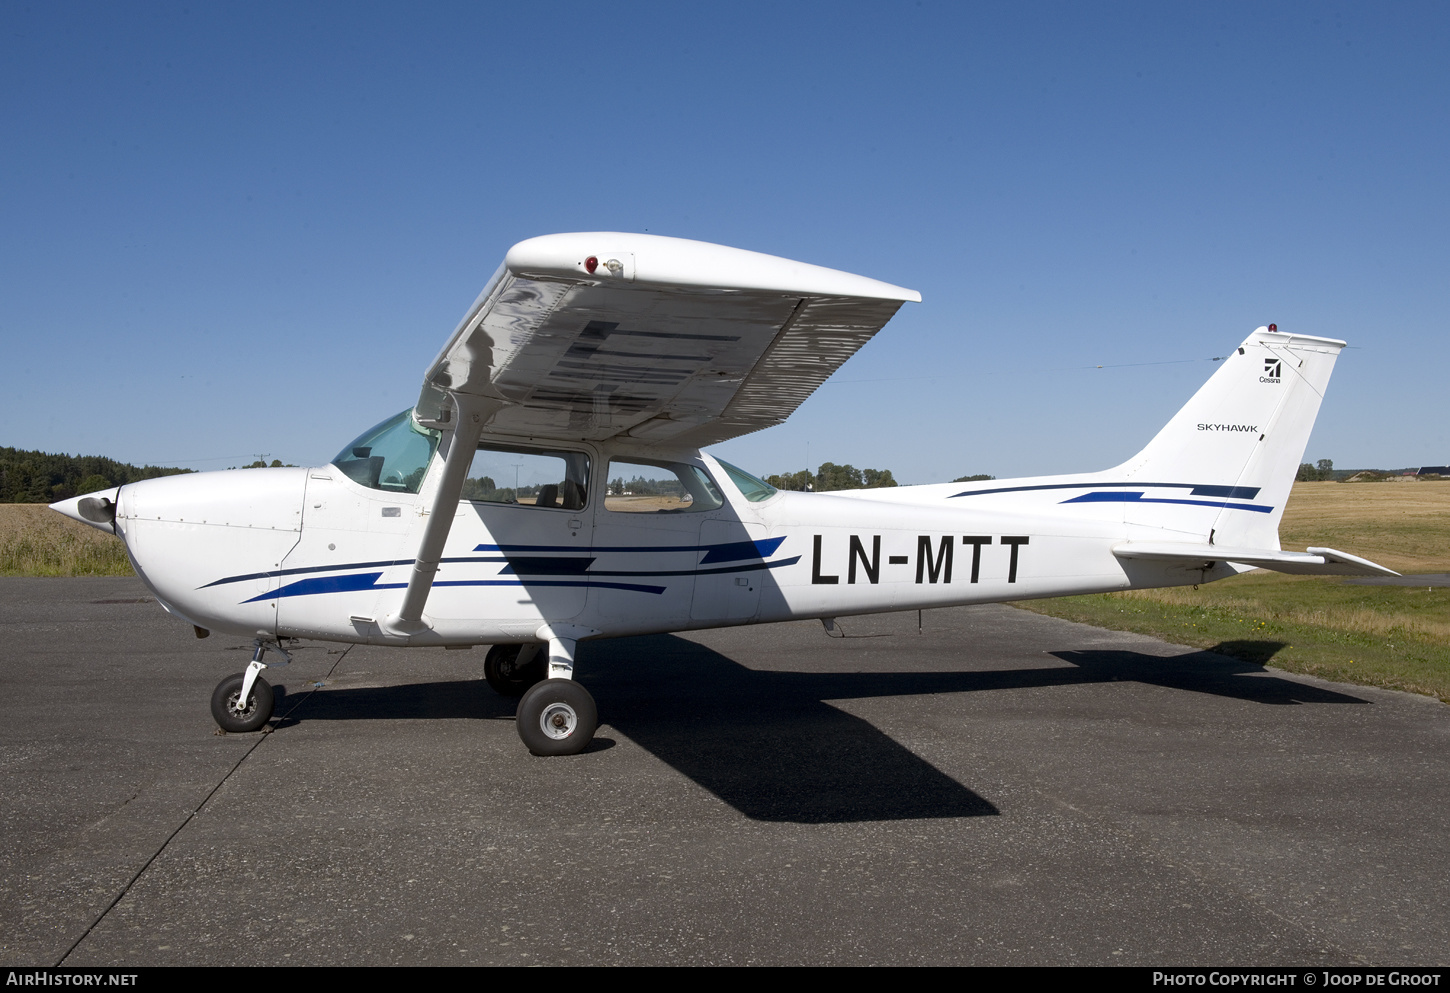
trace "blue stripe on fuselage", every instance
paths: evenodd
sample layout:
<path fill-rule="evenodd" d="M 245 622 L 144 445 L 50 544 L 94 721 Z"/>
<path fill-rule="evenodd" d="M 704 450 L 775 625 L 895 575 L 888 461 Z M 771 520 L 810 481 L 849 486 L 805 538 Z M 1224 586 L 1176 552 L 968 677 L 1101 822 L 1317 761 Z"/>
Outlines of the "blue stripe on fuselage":
<path fill-rule="evenodd" d="M 407 583 L 377 583 L 382 573 L 366 573 L 340 577 L 320 577 L 298 581 L 249 599 L 242 603 L 250 603 L 268 599 L 315 595 L 330 593 L 407 588 Z M 561 587 L 595 587 L 656 594 L 663 594 L 668 587 L 638 584 L 592 581 L 495 579 L 491 580 L 435 580 L 433 587 L 493 586 L 532 587 L 554 586 Z"/>
<path fill-rule="evenodd" d="M 648 546 L 591 546 L 588 551 L 594 553 L 642 553 L 707 552 L 700 564 L 769 558 L 785 540 L 783 536 L 768 539 L 733 542 L 710 545 Z M 505 554 L 523 552 L 573 552 L 582 551 L 577 546 L 555 545 L 514 545 L 480 544 L 474 547 L 474 552 L 500 552 Z"/>
<path fill-rule="evenodd" d="M 476 562 L 506 562 L 511 566 L 503 571 L 519 574 L 547 574 L 553 563 L 563 563 L 566 559 L 554 558 L 539 564 L 537 560 L 512 558 L 506 553 L 529 552 L 612 552 L 635 553 L 674 552 L 707 552 L 701 564 L 769 558 L 785 540 L 784 536 L 776 538 L 709 545 L 663 546 L 600 546 L 584 549 L 576 545 L 502 545 L 480 544 L 474 548 L 474 552 L 501 552 L 503 556 L 442 557 L 439 564 L 452 564 Z M 382 568 L 414 565 L 415 559 L 400 559 L 319 566 L 296 567 L 225 577 L 203 585 L 201 589 L 240 582 L 328 572 L 343 572 L 355 569 Z M 587 570 L 589 561 L 581 557 L 567 559 L 571 564 L 558 566 L 562 574 L 575 574 L 574 561 L 587 562 L 577 568 L 578 573 Z M 659 574 L 688 574 L 693 570 L 678 570 Z"/>
<path fill-rule="evenodd" d="M 657 594 L 663 594 L 668 587 L 599 579 L 605 576 L 652 578 L 707 575 L 768 570 L 793 565 L 801 560 L 798 556 L 771 562 L 760 560 L 777 550 L 785 539 L 781 537 L 756 541 L 670 548 L 632 546 L 616 550 L 634 552 L 681 551 L 708 552 L 696 567 L 670 570 L 588 570 L 596 560 L 594 556 L 513 556 L 506 553 L 521 550 L 575 550 L 568 546 L 479 546 L 477 550 L 504 550 L 504 556 L 452 557 L 441 560 L 446 563 L 505 562 L 500 574 L 527 578 L 470 580 L 435 580 L 433 586 L 534 586 L 591 587 Z M 381 571 L 339 575 L 313 575 L 243 601 L 249 603 L 267 599 L 374 590 L 406 588 L 407 583 L 380 583 Z M 274 573 L 255 574 L 216 581 L 206 586 L 309 572 L 334 572 L 350 568 L 413 565 L 413 559 L 378 563 L 361 563 L 350 566 L 301 567 Z M 735 562 L 739 564 L 707 569 L 699 567 L 709 562 Z M 541 579 L 536 576 L 575 576 L 579 579 Z"/>
<path fill-rule="evenodd" d="M 1117 492 L 1091 492 L 1066 500 L 1060 501 L 1061 504 L 1088 503 L 1114 503 L 1175 504 L 1245 510 L 1269 514 L 1274 508 L 1270 506 L 1215 501 L 1157 498 L 1146 498 L 1142 492 Z"/>
<path fill-rule="evenodd" d="M 1070 483 L 1044 484 L 990 488 L 965 491 L 950 495 L 948 499 L 992 494 L 1063 489 L 1086 489 L 1131 488 L 1141 489 L 1162 488 L 1189 489 L 1192 496 L 1217 497 L 1235 499 L 1254 499 L 1261 490 L 1257 487 L 1180 483 L 1117 482 L 1077 482 Z"/>

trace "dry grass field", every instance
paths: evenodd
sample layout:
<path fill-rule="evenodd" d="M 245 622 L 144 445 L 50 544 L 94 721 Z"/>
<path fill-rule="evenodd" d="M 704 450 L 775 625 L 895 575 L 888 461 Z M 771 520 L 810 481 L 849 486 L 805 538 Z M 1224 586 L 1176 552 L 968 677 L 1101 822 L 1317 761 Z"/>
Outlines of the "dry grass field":
<path fill-rule="evenodd" d="M 1450 480 L 1445 481 L 1362 483 L 1296 483 L 1280 529 L 1284 548 L 1298 549 L 1311 545 L 1331 547 L 1366 557 L 1396 570 L 1409 573 L 1450 572 Z"/>
<path fill-rule="evenodd" d="M 1109 628 L 1133 631 L 1297 672 L 1429 694 L 1450 703 L 1450 588 L 1350 585 L 1341 578 L 1292 576 L 1258 570 L 1208 585 L 1018 603 L 1026 609 Z M 1376 483 L 1296 483 L 1280 529 L 1283 548 L 1300 551 L 1311 544 L 1358 554 L 1404 573 L 1450 573 L 1450 480 Z"/>
<path fill-rule="evenodd" d="M 125 576 L 134 575 L 120 539 L 54 512 L 41 504 L 0 504 L 0 576 Z"/>

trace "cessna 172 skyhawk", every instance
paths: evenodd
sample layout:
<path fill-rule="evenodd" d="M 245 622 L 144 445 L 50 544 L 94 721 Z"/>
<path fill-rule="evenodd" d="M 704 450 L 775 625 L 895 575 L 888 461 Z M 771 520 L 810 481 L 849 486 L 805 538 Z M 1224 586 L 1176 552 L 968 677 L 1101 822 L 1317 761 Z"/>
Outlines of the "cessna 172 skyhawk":
<path fill-rule="evenodd" d="M 271 718 L 274 694 L 259 673 L 287 660 L 286 642 L 300 638 L 399 646 L 489 646 L 484 674 L 496 691 L 519 696 L 517 730 L 535 754 L 572 754 L 584 749 L 598 725 L 594 699 L 573 678 L 577 643 L 601 637 L 1208 582 L 1257 567 L 1295 573 L 1392 574 L 1381 566 L 1331 549 L 1280 551 L 1277 526 L 1342 341 L 1258 328 L 1137 456 L 1104 472 L 819 494 L 782 492 L 700 448 L 780 423 L 918 292 L 847 273 L 700 242 L 637 234 L 582 233 L 537 237 L 514 246 L 425 375 L 418 403 L 361 435 L 327 465 L 167 476 L 57 503 L 53 509 L 121 536 L 136 570 L 168 612 L 197 627 L 255 638 L 252 663 L 215 689 L 212 714 L 226 731 L 255 731 Z"/>

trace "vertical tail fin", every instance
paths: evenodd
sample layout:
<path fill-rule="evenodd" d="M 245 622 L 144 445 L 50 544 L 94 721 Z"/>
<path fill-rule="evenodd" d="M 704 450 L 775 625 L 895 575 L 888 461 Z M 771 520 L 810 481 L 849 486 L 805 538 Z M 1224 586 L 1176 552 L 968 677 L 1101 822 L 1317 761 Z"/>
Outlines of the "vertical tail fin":
<path fill-rule="evenodd" d="M 1249 336 L 1210 379 L 1140 453 L 1110 472 L 1119 479 L 1145 484 L 1194 485 L 1179 499 L 1153 500 L 1128 508 L 1128 522 L 1198 533 L 1217 544 L 1278 549 L 1278 525 L 1338 354 L 1346 343 L 1338 340 L 1283 333 L 1262 326 Z"/>

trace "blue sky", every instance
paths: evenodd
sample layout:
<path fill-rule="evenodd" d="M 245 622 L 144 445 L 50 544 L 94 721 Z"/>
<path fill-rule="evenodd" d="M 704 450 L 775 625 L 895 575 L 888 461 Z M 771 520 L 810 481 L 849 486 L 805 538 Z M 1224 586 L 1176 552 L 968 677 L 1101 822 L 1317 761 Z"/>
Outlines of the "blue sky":
<path fill-rule="evenodd" d="M 1443 4 L 921 3 L 895 4 L 6 4 L 0 24 L 0 444 L 215 469 L 265 455 L 300 464 L 323 462 L 363 429 L 414 402 L 424 368 L 512 243 L 537 234 L 575 230 L 649 231 L 765 251 L 903 284 L 923 293 L 784 426 L 718 446 L 716 453 L 763 474 L 831 461 L 892 469 L 901 481 L 930 482 L 979 471 L 1003 476 L 1106 468 L 1136 451 L 1256 325 L 1349 339 L 1305 457 L 1357 467 L 1449 462 L 1450 282 L 1450 8 Z"/>

